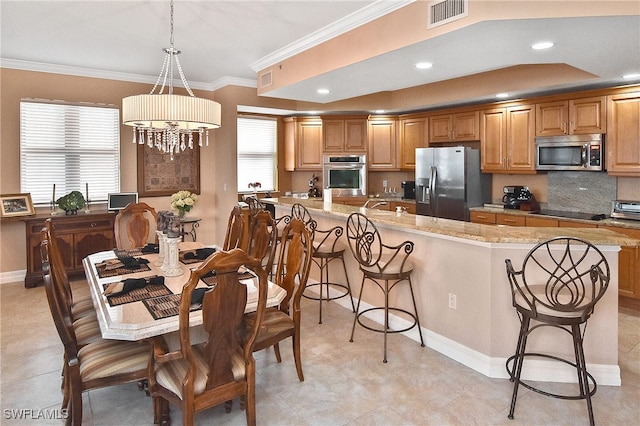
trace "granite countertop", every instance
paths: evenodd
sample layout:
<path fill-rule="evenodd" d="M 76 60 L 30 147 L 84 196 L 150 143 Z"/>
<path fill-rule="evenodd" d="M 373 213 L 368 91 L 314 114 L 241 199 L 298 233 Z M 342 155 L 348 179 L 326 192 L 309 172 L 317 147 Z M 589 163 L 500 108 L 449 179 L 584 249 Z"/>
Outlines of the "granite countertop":
<path fill-rule="evenodd" d="M 495 225 L 489 225 L 424 216 L 373 209 L 368 209 L 346 205 L 325 203 L 321 200 L 314 199 L 282 198 L 261 199 L 261 201 L 277 205 L 289 205 L 300 203 L 309 209 L 312 216 L 317 212 L 329 215 L 344 217 L 345 221 L 350 214 L 356 212 L 362 213 L 371 219 L 377 225 L 387 228 L 399 228 L 489 243 L 535 243 L 558 236 L 558 230 L 562 228 L 562 235 L 580 238 L 602 245 L 640 246 L 640 240 L 636 240 L 606 229 L 591 228 L 523 227 Z M 525 214 L 525 212 L 518 212 L 513 214 Z"/>
<path fill-rule="evenodd" d="M 484 212 L 498 214 L 505 214 L 519 216 L 525 216 L 532 215 L 538 217 L 550 218 L 580 223 L 595 224 L 599 226 L 613 226 L 632 229 L 640 229 L 640 221 L 613 218 L 609 217 L 601 220 L 588 220 L 541 214 L 535 212 L 512 209 L 505 209 L 501 207 L 486 207 L 478 207 L 470 208 L 470 211 Z"/>

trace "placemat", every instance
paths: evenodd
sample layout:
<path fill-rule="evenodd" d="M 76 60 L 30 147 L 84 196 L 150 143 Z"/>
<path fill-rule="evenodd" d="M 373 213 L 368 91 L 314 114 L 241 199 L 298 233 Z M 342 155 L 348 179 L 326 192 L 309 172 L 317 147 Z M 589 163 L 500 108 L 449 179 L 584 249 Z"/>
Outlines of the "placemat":
<path fill-rule="evenodd" d="M 125 294 L 119 295 L 107 296 L 107 300 L 110 306 L 112 307 L 124 304 L 168 295 L 172 295 L 172 292 L 163 284 L 149 284 L 142 288 L 135 289 Z M 109 284 L 103 284 L 103 290 L 106 289 Z"/>
<path fill-rule="evenodd" d="M 140 264 L 134 269 L 126 267 L 121 267 L 114 269 L 106 270 L 107 265 L 101 266 L 96 265 L 96 268 L 99 278 L 104 278 L 117 276 L 130 274 L 140 272 L 150 271 L 151 270 L 148 264 Z"/>
<path fill-rule="evenodd" d="M 141 248 L 133 248 L 129 249 L 115 249 L 113 250 L 116 256 L 119 258 L 122 256 L 129 256 L 138 257 L 143 255 L 146 253 L 143 253 Z"/>
<path fill-rule="evenodd" d="M 181 294 L 172 294 L 165 296 L 158 297 L 151 299 L 147 299 L 143 300 L 143 303 L 151 315 L 156 320 L 178 315 L 179 313 L 179 307 L 181 298 Z M 190 310 L 193 311 L 201 310 L 201 305 Z"/>

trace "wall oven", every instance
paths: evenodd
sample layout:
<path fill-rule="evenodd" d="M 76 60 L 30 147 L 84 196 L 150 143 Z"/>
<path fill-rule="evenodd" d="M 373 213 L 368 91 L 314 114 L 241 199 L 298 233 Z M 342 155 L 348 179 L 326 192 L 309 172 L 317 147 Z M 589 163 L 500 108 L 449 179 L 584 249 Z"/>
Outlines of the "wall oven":
<path fill-rule="evenodd" d="M 323 155 L 323 189 L 331 189 L 335 196 L 366 196 L 367 192 L 367 187 L 366 182 L 367 176 L 366 155 L 362 154 L 358 155 Z"/>
<path fill-rule="evenodd" d="M 599 134 L 588 134 L 586 135 L 573 135 L 546 137 L 537 137 L 535 140 L 535 150 L 536 170 L 563 170 L 586 171 L 604 171 L 604 156 L 605 156 L 603 135 Z"/>

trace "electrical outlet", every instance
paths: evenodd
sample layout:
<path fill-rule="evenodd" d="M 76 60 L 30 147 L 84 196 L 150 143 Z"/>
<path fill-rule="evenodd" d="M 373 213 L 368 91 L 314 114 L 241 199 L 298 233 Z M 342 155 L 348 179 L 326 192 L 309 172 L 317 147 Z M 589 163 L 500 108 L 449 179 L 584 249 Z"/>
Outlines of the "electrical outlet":
<path fill-rule="evenodd" d="M 448 304 L 449 308 L 454 309 L 456 309 L 457 301 L 456 295 L 452 293 L 449 293 L 449 300 Z"/>
<path fill-rule="evenodd" d="M 383 180 L 383 183 L 382 184 L 385 189 L 388 185 L 388 181 L 387 180 Z"/>

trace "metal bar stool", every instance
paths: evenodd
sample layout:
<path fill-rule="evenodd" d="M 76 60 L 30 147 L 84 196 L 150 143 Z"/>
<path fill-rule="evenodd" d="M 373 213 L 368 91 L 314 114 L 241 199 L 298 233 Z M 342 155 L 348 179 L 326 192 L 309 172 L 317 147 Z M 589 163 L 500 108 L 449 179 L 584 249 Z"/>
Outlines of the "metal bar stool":
<path fill-rule="evenodd" d="M 413 263 L 409 260 L 409 256 L 413 250 L 414 243 L 409 240 L 394 246 L 384 244 L 376 227 L 366 216 L 359 213 L 352 213 L 347 220 L 347 236 L 350 248 L 360 266 L 363 276 L 351 334 L 350 342 L 353 342 L 356 323 L 369 330 L 384 333 L 384 355 L 383 362 L 387 363 L 387 334 L 392 333 L 401 333 L 409 330 L 417 326 L 420 338 L 421 346 L 425 346 L 421 330 L 414 291 L 412 286 L 411 275 L 413 268 Z M 401 308 L 389 306 L 389 294 L 400 282 L 407 282 L 410 289 L 414 312 L 413 313 Z M 375 284 L 384 294 L 385 303 L 383 307 L 373 307 L 359 311 L 366 280 Z M 364 314 L 377 310 L 384 310 L 384 327 L 380 328 L 369 326 L 362 322 L 361 318 Z M 411 324 L 404 328 L 392 331 L 389 326 L 389 311 L 401 314 L 409 319 Z"/>
<path fill-rule="evenodd" d="M 583 348 L 583 339 L 587 321 L 593 312 L 595 305 L 602 297 L 608 287 L 610 276 L 609 266 L 603 254 L 589 242 L 571 237 L 556 237 L 538 244 L 525 256 L 521 271 L 515 271 L 509 258 L 505 260 L 507 272 L 512 292 L 512 302 L 521 321 L 521 325 L 515 354 L 507 359 L 506 368 L 514 385 L 510 410 L 508 417 L 513 420 L 519 385 L 523 386 L 538 393 L 555 398 L 574 400 L 586 399 L 590 425 L 594 424 L 593 410 L 591 396 L 595 394 L 598 385 L 592 375 L 588 373 Z M 547 391 L 521 380 L 522 369 L 525 359 L 542 358 L 561 362 L 572 366 L 577 371 L 578 395 L 559 394 Z M 575 358 L 573 362 L 551 354 L 526 351 L 527 340 L 531 333 L 545 327 L 554 327 L 567 332 L 572 336 Z"/>

